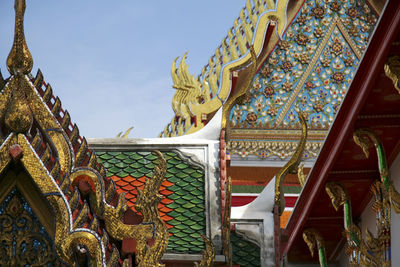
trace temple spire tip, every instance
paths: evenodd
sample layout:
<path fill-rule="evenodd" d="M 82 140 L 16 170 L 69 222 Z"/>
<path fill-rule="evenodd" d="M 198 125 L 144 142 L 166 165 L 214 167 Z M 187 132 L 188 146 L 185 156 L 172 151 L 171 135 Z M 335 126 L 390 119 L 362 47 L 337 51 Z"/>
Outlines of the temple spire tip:
<path fill-rule="evenodd" d="M 26 9 L 26 4 L 25 0 L 15 0 L 14 8 L 16 16 L 15 17 L 15 25 L 14 42 L 10 52 L 7 59 L 7 67 L 11 75 L 22 74 L 28 74 L 32 70 L 33 64 L 33 60 L 30 52 L 26 43 L 24 32 L 24 27 L 23 25 L 25 9 Z"/>

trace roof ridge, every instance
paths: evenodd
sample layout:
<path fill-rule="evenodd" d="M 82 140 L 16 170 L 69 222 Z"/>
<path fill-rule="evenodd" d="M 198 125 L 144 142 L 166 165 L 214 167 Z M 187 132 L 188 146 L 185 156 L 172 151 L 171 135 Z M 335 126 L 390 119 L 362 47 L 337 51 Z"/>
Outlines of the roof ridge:
<path fill-rule="evenodd" d="M 192 133 L 204 127 L 205 118 L 202 118 L 202 112 L 205 115 L 212 114 L 218 110 L 228 98 L 230 89 L 230 72 L 234 69 L 242 68 L 247 65 L 250 58 L 249 50 L 257 38 L 257 53 L 261 51 L 263 38 L 259 36 L 261 31 L 257 31 L 260 18 L 267 14 L 266 19 L 262 21 L 265 25 L 270 21 L 274 22 L 280 20 L 285 24 L 285 20 L 286 0 L 275 4 L 273 0 L 247 0 L 245 6 L 241 9 L 240 14 L 234 21 L 233 26 L 228 30 L 228 34 L 225 36 L 213 55 L 209 58 L 208 62 L 202 69 L 200 74 L 195 79 L 187 70 L 187 66 L 185 59 L 187 53 L 183 56 L 179 67 L 175 68 L 176 58 L 173 62 L 171 71 L 174 84 L 174 88 L 178 89 L 173 98 L 172 104 L 175 115 L 171 121 L 160 134 L 159 137 L 169 137 L 182 135 Z M 195 86 L 184 90 L 178 90 L 182 88 L 176 88 L 175 84 L 187 85 L 187 76 L 192 76 L 195 81 Z M 277 18 L 279 13 L 281 18 Z M 280 29 L 282 32 L 283 24 Z"/>

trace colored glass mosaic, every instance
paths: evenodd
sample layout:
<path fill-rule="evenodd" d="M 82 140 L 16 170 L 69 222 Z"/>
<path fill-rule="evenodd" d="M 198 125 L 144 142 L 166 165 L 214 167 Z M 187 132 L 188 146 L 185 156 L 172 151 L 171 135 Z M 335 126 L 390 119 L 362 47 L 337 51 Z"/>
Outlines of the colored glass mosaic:
<path fill-rule="evenodd" d="M 255 77 L 249 94 L 241 105 L 234 106 L 230 114 L 230 123 L 235 128 L 295 128 L 299 127 L 298 112 L 302 111 L 308 115 L 308 126 L 313 129 L 327 129 L 333 120 L 352 80 L 376 24 L 378 18 L 366 1 L 341 2 L 337 0 L 333 1 L 306 1 L 298 14 Z"/>
<path fill-rule="evenodd" d="M 54 250 L 53 242 L 45 228 L 41 223 L 26 200 L 17 189 L 13 189 L 0 205 L 0 234 L 1 238 L 0 259 L 0 266 L 8 266 L 11 262 L 16 266 L 60 266 L 64 266 L 58 259 Z"/>
<path fill-rule="evenodd" d="M 182 156 L 176 152 L 163 152 L 167 165 L 166 179 L 162 184 L 160 191 L 164 198 L 159 205 L 159 209 L 162 219 L 166 222 L 170 235 L 167 251 L 171 252 L 192 253 L 200 253 L 204 247 L 203 241 L 199 235 L 204 234 L 206 230 L 205 215 L 205 207 L 204 170 L 200 167 L 191 163 Z M 113 152 L 108 152 L 96 151 L 99 160 L 107 170 L 107 175 L 113 179 L 119 193 L 125 192 L 128 206 L 136 212 L 134 206 L 136 201 L 137 189 L 143 188 L 146 178 L 151 179 L 157 158 L 155 155 L 147 151 Z"/>
<path fill-rule="evenodd" d="M 251 242 L 246 240 L 242 237 L 236 233 L 231 232 L 230 238 L 232 247 L 232 252 L 233 256 L 232 260 L 234 265 L 236 264 L 241 266 L 252 267 L 257 267 L 261 266 L 260 251 L 260 247 L 255 244 Z"/>

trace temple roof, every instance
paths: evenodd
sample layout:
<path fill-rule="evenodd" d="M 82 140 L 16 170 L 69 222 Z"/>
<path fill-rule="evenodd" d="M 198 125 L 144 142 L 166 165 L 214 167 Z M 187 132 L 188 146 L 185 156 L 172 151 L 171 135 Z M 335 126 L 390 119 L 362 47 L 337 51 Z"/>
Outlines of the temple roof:
<path fill-rule="evenodd" d="M 167 252 L 172 253 L 199 253 L 205 247 L 200 235 L 206 235 L 205 198 L 204 168 L 194 163 L 177 151 L 163 151 L 163 152 L 167 163 L 166 179 L 160 188 L 160 192 L 164 197 L 161 201 L 158 207 L 162 218 L 166 223 L 170 235 L 168 243 Z M 117 192 L 121 193 L 125 191 L 128 205 L 135 213 L 136 211 L 134 207 L 137 197 L 137 190 L 143 188 L 146 179 L 151 177 L 157 158 L 149 151 L 142 150 L 134 151 L 111 151 L 96 149 L 96 154 L 102 164 L 107 170 L 107 176 L 115 182 Z"/>
<path fill-rule="evenodd" d="M 289 240 L 283 240 L 282 244 L 281 255 L 287 255 L 290 261 L 305 262 L 313 262 L 317 260 L 311 258 L 306 245 L 301 236 L 304 230 L 311 227 L 319 231 L 325 242 L 325 248 L 328 261 L 335 261 L 345 242 L 345 237 L 343 236 L 344 222 L 343 212 L 335 210 L 331 202 L 331 196 L 326 193 L 325 187 L 328 182 L 340 183 L 344 187 L 351 199 L 352 217 L 356 223 L 372 198 L 371 187 L 379 178 L 381 174 L 378 165 L 378 157 L 372 147 L 361 148 L 355 141 L 354 134 L 358 129 L 368 129 L 376 134 L 386 152 L 388 168 L 399 154 L 399 143 L 397 138 L 392 138 L 399 135 L 400 127 L 398 119 L 400 113 L 399 106 L 400 97 L 395 87 L 397 83 L 385 74 L 385 70 L 391 65 L 390 60 L 397 60 L 400 52 L 399 45 L 399 4 L 395 1 L 388 1 L 388 5 L 368 48 L 341 107 L 328 135 L 325 143 L 302 191 L 287 226 L 281 233 Z M 369 157 L 364 156 L 363 149 L 369 153 Z"/>
<path fill-rule="evenodd" d="M 261 66 L 252 83 L 242 103 L 234 105 L 230 112 L 228 134 L 228 150 L 233 154 L 244 156 L 252 154 L 262 158 L 274 157 L 285 158 L 293 151 L 300 132 L 298 113 L 302 112 L 308 116 L 309 141 L 305 153 L 304 158 L 316 157 L 324 139 L 357 70 L 358 66 L 378 19 L 376 12 L 366 1 L 358 1 L 356 6 L 351 1 L 345 2 L 305 1 L 297 15 L 284 33 L 272 52 Z"/>
<path fill-rule="evenodd" d="M 132 264 L 132 260 L 121 254 L 121 241 L 134 237 L 138 243 L 138 253 L 151 253 L 155 249 L 160 249 L 157 238 L 167 239 L 169 235 L 163 237 L 162 228 L 153 220 L 148 221 L 149 205 L 144 201 L 157 197 L 157 182 L 163 179 L 164 168 L 162 155 L 158 153 L 158 164 L 155 168 L 151 182 L 147 182 L 143 190 L 146 199 L 141 198 L 136 204 L 143 216 L 143 224 L 133 225 L 123 223 L 123 217 L 127 208 L 124 195 L 116 193 L 114 181 L 106 176 L 105 168 L 98 162 L 95 153 L 89 149 L 85 138 L 80 137 L 78 127 L 72 123 L 69 113 L 63 109 L 59 98 L 53 95 L 52 87 L 44 82 L 43 76 L 39 69 L 35 79 L 30 73 L 33 66 L 33 60 L 25 40 L 23 25 L 25 6 L 25 0 L 15 0 L 16 17 L 14 43 L 7 60 L 7 66 L 10 76 L 4 80 L 0 74 L 0 169 L 2 193 L 17 194 L 21 193 L 21 201 L 27 200 L 27 205 L 34 210 L 51 214 L 52 220 L 38 216 L 47 231 L 53 234 L 51 239 L 58 258 L 67 265 L 118 266 L 125 264 Z M 9 174 L 21 168 L 27 175 L 14 177 Z M 157 237 L 152 248 L 148 248 L 147 241 L 155 237 L 156 232 Z M 37 191 L 39 196 L 33 202 L 31 196 Z M 152 259 L 148 264 L 160 260 L 161 256 Z M 136 258 L 137 263 L 141 261 L 143 254 Z M 11 187 L 16 187 L 17 191 L 13 191 Z"/>
<path fill-rule="evenodd" d="M 187 112 L 176 112 L 176 116 L 161 135 L 165 137 L 189 134 L 202 128 L 213 116 L 216 110 L 223 106 L 222 128 L 226 127 L 227 153 L 241 157 L 252 157 L 275 160 L 286 159 L 294 152 L 300 133 L 297 113 L 301 111 L 308 115 L 309 137 L 304 158 L 309 159 L 317 156 L 327 133 L 344 98 L 374 30 L 383 6 L 382 1 L 312 1 L 278 1 L 274 3 L 266 1 L 248 1 L 230 32 L 197 79 L 188 73 L 184 55 L 179 67 L 175 69 L 175 60 L 172 69 L 174 87 L 181 88 L 180 84 L 191 84 L 188 89 L 178 90 L 173 100 L 173 109 L 176 111 L 178 106 L 186 107 Z M 252 30 L 247 32 L 246 47 L 237 58 L 231 56 L 232 49 L 240 50 L 240 37 L 232 34 L 237 28 L 246 37 L 246 31 L 241 28 Z M 211 66 L 219 59 L 222 66 L 218 69 L 221 74 L 216 73 L 217 85 L 213 90 L 205 90 L 210 83 L 203 83 L 209 79 L 213 80 L 212 75 L 215 71 Z M 206 91 L 213 97 L 217 93 L 228 92 L 219 97 L 218 105 L 210 105 L 212 98 L 208 99 Z M 196 103 L 197 99 L 204 104 Z M 177 99 L 185 98 L 183 102 Z"/>
<path fill-rule="evenodd" d="M 293 5 L 287 10 L 287 5 L 288 1 L 280 1 L 276 2 L 267 0 L 262 0 L 252 1 L 248 0 L 245 7 L 241 10 L 240 15 L 234 22 L 233 28 L 229 29 L 228 34 L 204 67 L 201 72 L 196 78 L 188 72 L 188 68 L 186 62 L 186 53 L 183 57 L 178 68 L 176 64 L 177 59 L 173 61 L 171 72 L 174 84 L 173 86 L 177 91 L 173 98 L 172 105 L 175 115 L 170 124 L 168 124 L 160 135 L 165 137 L 178 136 L 195 132 L 202 128 L 212 117 L 215 113 L 227 100 L 231 92 L 231 72 L 242 69 L 251 64 L 252 56 L 249 49 L 253 47 L 257 54 L 262 50 L 265 32 L 271 23 L 279 35 L 285 29 L 286 16 L 292 17 L 297 4 Z"/>

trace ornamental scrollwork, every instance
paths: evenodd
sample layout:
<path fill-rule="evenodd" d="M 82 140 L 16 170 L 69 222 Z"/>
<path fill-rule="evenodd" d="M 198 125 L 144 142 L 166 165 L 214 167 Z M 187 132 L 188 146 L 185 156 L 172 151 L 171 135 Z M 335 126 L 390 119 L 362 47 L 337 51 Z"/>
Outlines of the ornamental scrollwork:
<path fill-rule="evenodd" d="M 384 67 L 385 75 L 391 79 L 396 90 L 400 93 L 400 85 L 399 81 L 400 73 L 400 57 L 398 56 L 391 56 L 393 57 L 388 57 L 387 61 Z"/>
<path fill-rule="evenodd" d="M 11 265 L 20 266 L 33 265 L 36 266 L 46 266 L 52 264 L 59 266 L 63 265 L 58 259 L 52 245 L 52 240 L 31 209 L 27 203 L 15 188 L 9 194 L 4 202 L 0 206 L 0 240 L 1 244 L 0 255 L 0 266 L 7 266 Z"/>
<path fill-rule="evenodd" d="M 112 180 L 105 178 L 106 171 L 97 161 L 96 155 L 89 149 L 85 138 L 80 138 L 78 128 L 71 124 L 69 113 L 61 108 L 61 101 L 53 96 L 51 86 L 46 85 L 46 90 L 43 89 L 43 77 L 40 71 L 35 79 L 29 74 L 32 68 L 33 61 L 26 44 L 23 29 L 23 22 L 25 7 L 25 0 L 15 0 L 16 20 L 14 42 L 6 64 L 12 77 L 2 81 L 3 87 L 0 93 L 0 118 L 2 123 L 0 154 L 0 174 L 4 173 L 11 161 L 22 165 L 34 184 L 47 202 L 54 216 L 54 253 L 59 259 L 67 264 L 74 265 L 78 254 L 91 260 L 84 263 L 93 266 L 113 266 L 122 259 L 114 241 L 129 238 L 136 238 L 138 248 L 148 247 L 147 242 L 153 238 L 165 247 L 168 239 L 168 231 L 160 226 L 158 209 L 154 207 L 154 203 L 143 203 L 141 212 L 147 211 L 154 212 L 153 217 L 146 218 L 144 223 L 137 225 L 128 225 L 123 222 L 122 217 L 127 208 L 124 194 L 118 195 Z M 153 246 L 135 259 L 142 257 L 160 259 L 165 249 L 156 250 L 158 246 Z M 166 164 L 161 153 L 159 153 L 159 165 L 155 170 L 155 181 L 163 180 Z M 148 180 L 148 197 L 158 194 L 160 184 Z M 2 219 L 0 223 L 4 226 L 9 220 Z M 26 243 L 30 242 L 26 236 L 21 237 Z M 43 253 L 35 259 L 40 259 Z M 157 266 L 151 264 L 142 266 Z M 3 238 L 9 235 L 4 233 Z"/>

